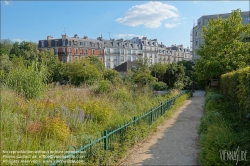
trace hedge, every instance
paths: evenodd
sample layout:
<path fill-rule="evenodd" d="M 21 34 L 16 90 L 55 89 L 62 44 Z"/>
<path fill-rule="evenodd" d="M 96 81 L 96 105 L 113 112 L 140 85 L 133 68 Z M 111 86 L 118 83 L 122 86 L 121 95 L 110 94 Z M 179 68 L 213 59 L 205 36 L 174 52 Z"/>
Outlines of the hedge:
<path fill-rule="evenodd" d="M 250 66 L 245 68 L 244 68 L 234 71 L 221 75 L 220 83 L 220 87 L 227 100 L 231 102 L 235 103 L 238 112 L 242 120 L 250 116 Z"/>

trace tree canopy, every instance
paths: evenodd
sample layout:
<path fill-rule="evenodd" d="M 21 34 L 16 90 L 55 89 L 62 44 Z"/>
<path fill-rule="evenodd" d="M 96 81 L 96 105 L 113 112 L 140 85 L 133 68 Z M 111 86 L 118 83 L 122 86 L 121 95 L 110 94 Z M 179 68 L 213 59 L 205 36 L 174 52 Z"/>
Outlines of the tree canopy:
<path fill-rule="evenodd" d="M 250 43 L 243 40 L 250 35 L 250 24 L 244 25 L 242 23 L 242 19 L 239 8 L 238 10 L 232 11 L 231 15 L 227 19 L 223 19 L 219 16 L 218 19 L 209 20 L 208 25 L 203 27 L 200 35 L 204 40 L 204 44 L 200 45 L 200 48 L 195 52 L 200 56 L 195 66 L 195 72 L 198 80 L 205 80 L 211 77 L 215 78 L 219 78 L 220 75 L 230 71 L 235 70 L 239 68 L 245 67 L 250 64 L 249 59 L 249 55 Z"/>

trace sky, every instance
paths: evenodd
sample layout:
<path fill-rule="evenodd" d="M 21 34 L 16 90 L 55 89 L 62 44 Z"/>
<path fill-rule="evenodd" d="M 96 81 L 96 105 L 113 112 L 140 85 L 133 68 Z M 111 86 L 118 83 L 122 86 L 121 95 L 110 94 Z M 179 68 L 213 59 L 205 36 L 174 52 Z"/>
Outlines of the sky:
<path fill-rule="evenodd" d="M 249 11 L 249 1 L 230 1 L 226 0 L 210 1 L 122 1 L 83 1 L 1 1 L 1 39 L 9 39 L 15 42 L 28 41 L 37 42 L 45 39 L 50 35 L 54 38 L 61 38 L 62 34 L 66 33 L 68 37 L 73 37 L 75 33 L 80 37 L 88 36 L 90 38 L 95 39 L 102 35 L 103 39 L 115 38 L 131 39 L 134 37 L 141 37 L 145 36 L 149 39 L 155 39 L 167 46 L 174 44 L 178 45 L 183 44 L 184 47 L 190 47 L 190 33 L 193 26 L 201 16 L 214 14 L 229 13 L 233 10 L 240 9 L 243 11 Z"/>

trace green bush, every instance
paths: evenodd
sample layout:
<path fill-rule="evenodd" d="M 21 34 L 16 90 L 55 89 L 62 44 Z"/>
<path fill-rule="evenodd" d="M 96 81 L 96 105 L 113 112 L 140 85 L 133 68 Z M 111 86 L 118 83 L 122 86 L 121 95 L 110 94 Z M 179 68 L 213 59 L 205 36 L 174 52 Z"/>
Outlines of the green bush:
<path fill-rule="evenodd" d="M 107 93 L 110 92 L 111 88 L 111 85 L 109 81 L 105 80 L 101 80 L 98 84 L 96 88 L 94 90 L 95 93 L 99 94 L 103 93 Z"/>
<path fill-rule="evenodd" d="M 153 84 L 152 87 L 153 85 L 153 90 L 157 91 L 166 90 L 167 88 L 167 84 L 161 81 L 153 83 Z"/>
<path fill-rule="evenodd" d="M 237 103 L 238 107 L 236 111 L 239 110 L 239 113 L 242 119 L 242 120 L 246 120 L 246 117 L 250 115 L 250 89 L 250 67 L 245 67 L 247 68 L 240 69 L 236 71 L 230 72 L 222 75 L 221 78 L 220 85 L 222 92 L 225 96 L 227 100 L 232 102 Z"/>
<path fill-rule="evenodd" d="M 222 150 L 231 151 L 236 151 L 239 146 L 240 151 L 245 151 L 245 150 L 249 151 L 250 147 L 249 143 L 249 135 L 250 133 L 247 125 L 246 125 L 241 121 L 240 117 L 235 115 L 234 104 L 230 102 L 221 94 L 217 93 L 213 91 L 214 92 L 208 92 L 205 99 L 205 108 L 206 112 L 205 116 L 201 118 L 199 127 L 198 128 L 198 133 L 200 137 L 200 144 L 201 148 L 200 153 L 199 160 L 202 165 L 235 165 L 237 161 L 231 160 L 233 161 L 225 160 L 221 159 L 220 153 Z M 238 165 L 250 165 L 249 159 L 249 155 L 246 161 L 239 161 Z"/>
<path fill-rule="evenodd" d="M 29 68 L 23 67 L 19 67 L 12 70 L 10 72 L 7 77 L 6 81 L 6 85 L 11 88 L 13 89 L 20 94 L 24 96 L 28 99 L 39 97 L 45 90 L 47 86 L 46 84 L 47 74 L 48 74 L 45 66 L 41 65 L 42 66 L 38 67 L 38 64 L 33 63 L 33 65 L 28 67 Z"/>

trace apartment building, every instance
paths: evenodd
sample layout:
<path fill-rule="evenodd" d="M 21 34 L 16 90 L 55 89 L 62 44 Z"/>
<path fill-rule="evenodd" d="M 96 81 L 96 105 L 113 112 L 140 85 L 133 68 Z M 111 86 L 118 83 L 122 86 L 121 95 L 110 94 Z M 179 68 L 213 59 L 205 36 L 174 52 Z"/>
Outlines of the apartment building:
<path fill-rule="evenodd" d="M 150 65 L 156 63 L 158 63 L 158 43 L 157 39 L 149 39 L 146 37 L 144 37 L 140 40 L 138 40 L 139 44 L 140 42 L 142 46 L 142 49 L 143 57 L 145 57 L 149 59 L 149 61 Z"/>
<path fill-rule="evenodd" d="M 102 38 L 102 36 L 95 39 L 90 39 L 86 36 L 80 39 L 76 33 L 73 37 L 69 37 L 65 34 L 60 38 L 55 39 L 51 36 L 47 36 L 47 40 L 39 40 L 38 47 L 40 51 L 47 49 L 53 49 L 55 54 L 61 61 L 66 62 L 70 62 L 92 55 L 99 57 L 104 64 L 106 68 L 114 68 L 126 62 L 134 62 L 140 58 L 144 58 L 145 57 L 149 59 L 149 65 L 156 63 L 161 63 L 165 64 L 169 63 L 176 62 L 183 60 L 192 60 L 189 48 L 183 48 L 183 45 L 172 45 L 171 47 L 167 47 L 161 43 L 160 45 L 156 39 L 149 39 L 146 37 L 138 38 L 140 37 L 135 37 L 129 40 L 119 39 L 111 39 L 107 40 Z"/>
<path fill-rule="evenodd" d="M 127 61 L 135 61 L 140 57 L 142 57 L 142 53 L 141 46 L 139 43 L 133 42 L 133 40 L 128 40 L 120 39 L 114 40 L 116 39 L 111 39 L 109 40 L 103 40 L 104 42 L 104 46 L 105 48 L 104 55 L 105 61 L 104 59 L 105 65 L 105 67 L 110 68 L 114 68 Z"/>
<path fill-rule="evenodd" d="M 216 18 L 220 17 L 224 19 L 228 18 L 231 14 L 232 13 L 226 13 L 222 14 L 206 15 L 205 15 L 201 17 L 197 20 L 197 24 L 195 24 L 191 31 L 190 35 L 190 43 L 192 47 L 193 60 L 198 58 L 198 56 L 195 51 L 198 49 L 200 44 L 204 43 L 203 39 L 200 36 L 200 32 L 202 31 L 202 27 L 207 25 L 209 20 L 214 19 L 218 19 Z M 246 12 L 241 12 L 242 20 L 242 24 L 247 25 L 245 24 L 249 24 L 250 20 L 250 11 L 244 11 Z"/>
<path fill-rule="evenodd" d="M 51 36 L 47 36 L 47 40 L 39 40 L 38 45 L 38 47 L 39 51 L 43 51 L 45 49 L 53 49 L 56 56 L 57 54 L 60 61 L 66 62 L 69 62 L 92 55 L 99 57 L 102 62 L 104 62 L 104 46 L 102 37 L 100 37 L 96 39 L 90 39 L 86 36 L 82 37 L 84 38 L 79 38 L 77 34 L 74 35 L 74 37 L 68 37 L 65 33 L 61 38 L 57 38 L 55 39 Z"/>

